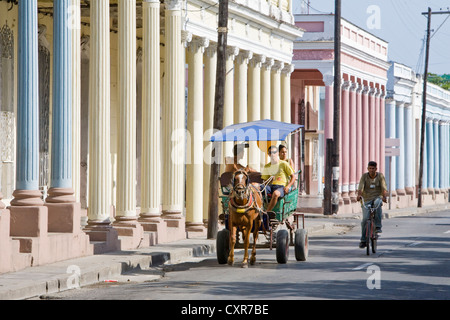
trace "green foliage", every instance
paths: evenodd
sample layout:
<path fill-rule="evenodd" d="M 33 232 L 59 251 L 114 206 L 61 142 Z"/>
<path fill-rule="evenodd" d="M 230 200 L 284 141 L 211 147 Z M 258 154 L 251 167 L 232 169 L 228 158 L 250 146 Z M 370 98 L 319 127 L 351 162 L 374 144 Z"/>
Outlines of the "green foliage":
<path fill-rule="evenodd" d="M 431 73 L 429 73 L 428 76 L 428 82 L 435 84 L 446 90 L 450 90 L 450 74 L 438 75 Z"/>

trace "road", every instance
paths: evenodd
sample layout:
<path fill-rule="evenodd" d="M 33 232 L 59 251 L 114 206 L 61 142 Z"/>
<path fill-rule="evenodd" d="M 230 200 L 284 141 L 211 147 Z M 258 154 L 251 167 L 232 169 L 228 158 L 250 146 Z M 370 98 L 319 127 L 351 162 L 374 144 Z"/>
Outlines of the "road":
<path fill-rule="evenodd" d="M 258 248 L 256 265 L 241 269 L 239 263 L 242 259 L 242 250 L 237 251 L 236 264 L 232 266 L 218 264 L 215 256 L 199 258 L 185 263 L 125 275 L 116 283 L 104 283 L 43 297 L 47 299 L 77 299 L 100 300 L 106 299 L 141 300 L 219 300 L 322 299 L 383 299 L 450 299 L 450 210 L 417 216 L 383 219 L 383 232 L 379 241 L 377 253 L 367 256 L 365 250 L 358 248 L 360 233 L 359 225 L 343 233 L 341 228 L 335 232 L 311 235 L 309 239 L 309 256 L 306 262 L 296 262 L 292 246 L 288 264 L 277 264 L 274 250 Z"/>

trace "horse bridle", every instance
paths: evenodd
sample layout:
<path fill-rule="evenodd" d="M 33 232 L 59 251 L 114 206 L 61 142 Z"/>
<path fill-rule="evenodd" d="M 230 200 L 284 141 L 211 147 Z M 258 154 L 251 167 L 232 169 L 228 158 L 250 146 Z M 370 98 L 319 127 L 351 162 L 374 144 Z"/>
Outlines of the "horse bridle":
<path fill-rule="evenodd" d="M 248 198 L 248 193 L 249 177 L 247 173 L 243 170 L 237 170 L 237 171 L 233 173 L 232 180 L 233 191 L 237 194 L 238 189 L 243 188 L 244 190 L 244 196 L 247 196 Z M 243 174 L 245 177 L 246 181 L 246 185 L 242 183 L 239 183 L 235 185 L 235 176 L 239 174 Z"/>
<path fill-rule="evenodd" d="M 233 193 L 237 194 L 236 193 L 236 189 L 239 187 L 243 187 L 245 191 L 244 195 L 249 201 L 244 205 L 240 205 L 234 202 L 234 198 L 230 196 L 230 205 L 235 208 L 237 213 L 244 213 L 254 207 L 261 215 L 262 208 L 259 207 L 255 199 L 254 200 L 253 192 L 250 192 L 250 188 L 254 189 L 254 192 L 259 192 L 261 197 L 261 192 L 249 183 L 249 177 L 247 173 L 243 170 L 239 170 L 234 172 L 232 180 L 233 189 Z M 244 185 L 241 183 L 234 185 L 236 174 L 242 174 L 246 176 L 247 185 Z"/>

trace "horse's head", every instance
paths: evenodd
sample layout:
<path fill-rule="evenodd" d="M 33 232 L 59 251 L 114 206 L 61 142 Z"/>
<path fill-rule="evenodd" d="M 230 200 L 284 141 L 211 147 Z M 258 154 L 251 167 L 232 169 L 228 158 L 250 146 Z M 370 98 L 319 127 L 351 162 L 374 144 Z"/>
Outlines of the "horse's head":
<path fill-rule="evenodd" d="M 239 170 L 234 173 L 232 181 L 234 194 L 238 200 L 243 201 L 243 200 L 248 198 L 248 177 L 247 173 L 243 170 Z"/>

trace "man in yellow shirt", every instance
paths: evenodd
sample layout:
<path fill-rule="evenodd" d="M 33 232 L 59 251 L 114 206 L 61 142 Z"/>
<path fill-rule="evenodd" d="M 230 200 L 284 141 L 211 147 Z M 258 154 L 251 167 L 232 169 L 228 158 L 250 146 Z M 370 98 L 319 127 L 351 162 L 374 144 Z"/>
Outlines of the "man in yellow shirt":
<path fill-rule="evenodd" d="M 270 157 L 270 163 L 269 163 L 263 167 L 261 178 L 266 181 L 271 177 L 274 179 L 266 186 L 267 193 L 272 194 L 271 200 L 267 208 L 267 211 L 271 211 L 275 206 L 277 202 L 278 198 L 283 197 L 289 191 L 290 187 L 294 184 L 295 180 L 295 176 L 294 171 L 289 164 L 285 161 L 279 159 L 278 148 L 275 146 L 270 146 L 268 150 Z M 261 185 L 261 191 L 264 187 L 264 185 Z"/>

